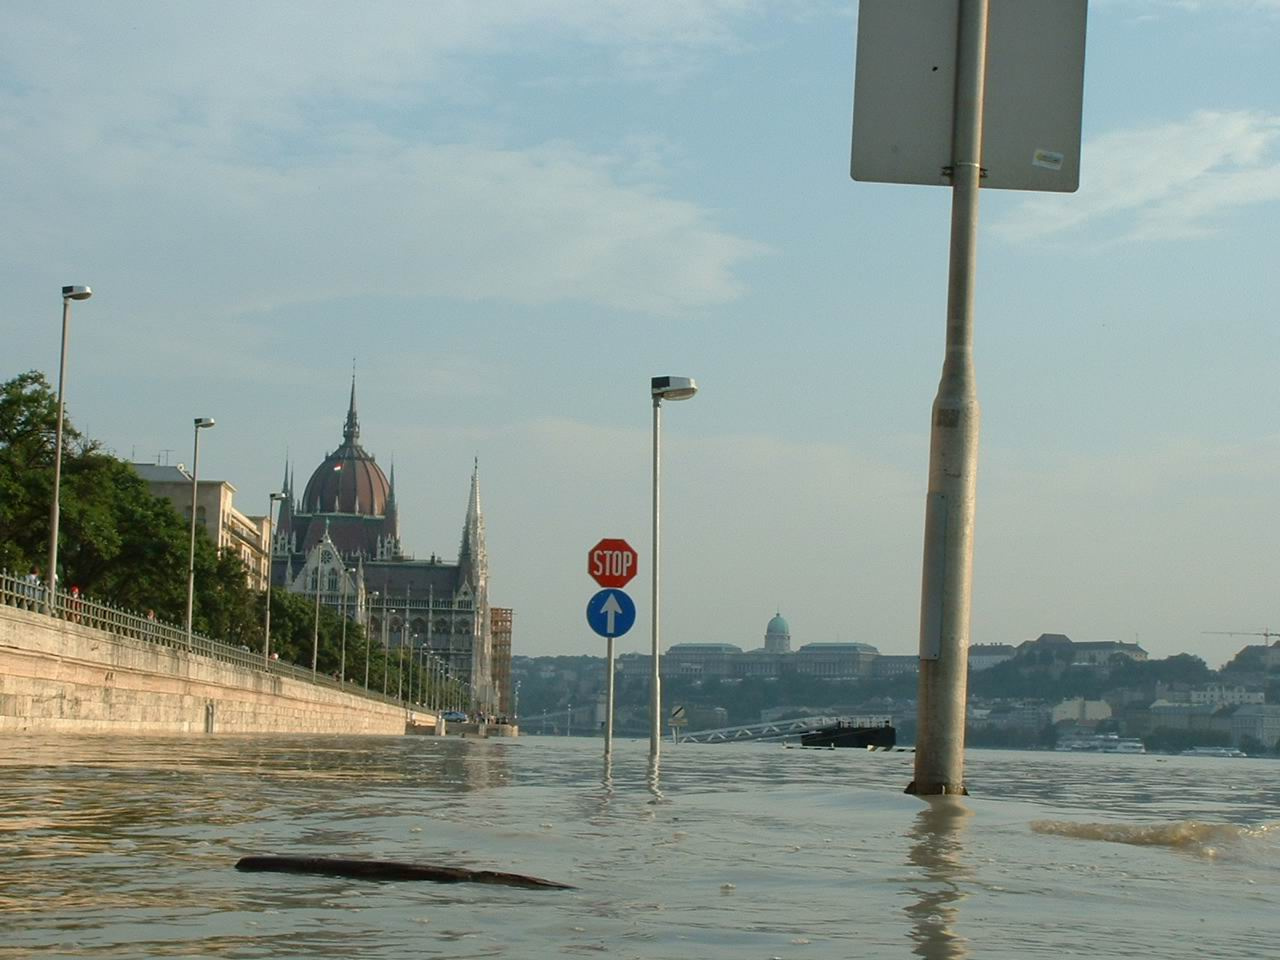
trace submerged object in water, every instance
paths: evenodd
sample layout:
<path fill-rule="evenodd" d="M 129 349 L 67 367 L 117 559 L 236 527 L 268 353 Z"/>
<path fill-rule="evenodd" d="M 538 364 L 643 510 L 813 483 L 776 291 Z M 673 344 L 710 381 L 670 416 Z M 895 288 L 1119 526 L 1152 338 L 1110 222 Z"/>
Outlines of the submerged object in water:
<path fill-rule="evenodd" d="M 476 870 L 380 860 L 366 860 L 320 857 L 276 856 L 248 856 L 240 859 L 235 865 L 236 870 L 251 872 L 273 872 L 323 875 L 372 880 L 397 880 L 428 881 L 442 883 L 479 883 L 529 888 L 576 889 L 570 885 L 531 876 L 487 870 Z"/>

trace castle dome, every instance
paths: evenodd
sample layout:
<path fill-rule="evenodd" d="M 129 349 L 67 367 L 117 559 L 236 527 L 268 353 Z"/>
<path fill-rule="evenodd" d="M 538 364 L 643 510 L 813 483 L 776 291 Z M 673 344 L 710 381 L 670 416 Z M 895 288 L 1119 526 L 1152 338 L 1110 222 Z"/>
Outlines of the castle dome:
<path fill-rule="evenodd" d="M 345 425 L 342 445 L 328 455 L 312 474 L 304 490 L 299 512 L 306 514 L 351 514 L 365 516 L 385 516 L 393 495 L 388 479 L 373 457 L 358 444 L 359 429 L 355 406 L 355 389 L 353 380 L 350 405 Z"/>
<path fill-rule="evenodd" d="M 790 636 L 790 630 L 788 622 L 778 612 L 769 622 L 766 628 L 766 636 L 770 635 L 781 636 Z"/>

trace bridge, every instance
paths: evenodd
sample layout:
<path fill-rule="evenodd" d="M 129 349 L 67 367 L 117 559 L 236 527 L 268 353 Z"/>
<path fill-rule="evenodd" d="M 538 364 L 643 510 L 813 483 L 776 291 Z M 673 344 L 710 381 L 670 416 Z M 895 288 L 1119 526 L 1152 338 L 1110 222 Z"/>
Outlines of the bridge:
<path fill-rule="evenodd" d="M 813 715 L 762 723 L 701 730 L 675 734 L 676 743 L 721 743 L 780 740 L 797 737 L 841 720 L 859 726 L 879 726 L 892 725 L 892 718 L 886 715 L 860 716 Z M 542 731 L 540 725 L 553 724 L 558 731 L 563 732 L 566 715 L 565 708 L 531 716 L 522 715 L 519 719 L 522 730 L 526 735 L 535 735 Z M 644 738 L 648 736 L 648 729 L 624 730 L 615 726 L 615 736 Z M 573 726 L 582 736 L 599 736 L 601 731 L 592 724 L 585 723 Z"/>
<path fill-rule="evenodd" d="M 676 734 L 677 743 L 713 743 L 742 742 L 760 740 L 776 740 L 799 736 L 843 720 L 856 726 L 883 726 L 892 724 L 892 718 L 887 716 L 837 716 L 823 715 L 801 717 L 756 724 L 710 729 Z"/>

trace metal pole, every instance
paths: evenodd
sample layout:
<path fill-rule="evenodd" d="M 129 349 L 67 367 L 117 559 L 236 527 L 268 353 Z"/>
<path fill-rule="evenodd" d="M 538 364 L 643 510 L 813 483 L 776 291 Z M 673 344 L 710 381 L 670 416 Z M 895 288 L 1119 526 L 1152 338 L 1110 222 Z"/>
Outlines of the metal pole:
<path fill-rule="evenodd" d="M 653 396 L 652 462 L 652 559 L 651 582 L 651 655 L 652 659 L 650 701 L 650 759 L 657 758 L 660 752 L 660 711 L 659 616 L 660 610 L 659 591 L 660 543 L 660 455 L 661 397 Z"/>
<path fill-rule="evenodd" d="M 963 762 L 979 422 L 979 410 L 972 353 L 972 336 L 988 10 L 988 0 L 960 0 L 953 155 L 953 196 L 945 358 L 938 390 L 933 406 L 922 585 L 918 719 L 914 777 L 906 792 L 922 795 L 965 794 Z"/>
<path fill-rule="evenodd" d="M 57 417 L 55 436 L 54 476 L 50 526 L 51 530 L 46 575 L 45 608 L 47 614 L 54 615 L 56 603 L 58 540 L 60 513 L 60 485 L 64 423 L 64 387 L 69 329 L 70 299 L 64 295 L 58 384 Z"/>
<path fill-rule="evenodd" d="M 372 639 L 370 635 L 368 614 L 366 612 L 365 653 L 364 688 L 368 691 L 370 668 L 370 654 Z M 379 594 L 376 590 L 372 595 L 375 602 Z M 371 603 L 368 608 L 371 609 L 372 605 Z"/>
<path fill-rule="evenodd" d="M 388 615 L 386 603 L 386 597 L 384 594 L 383 605 L 382 640 L 383 650 L 383 682 L 382 692 L 385 697 L 388 689 L 389 640 L 389 628 Z"/>
<path fill-rule="evenodd" d="M 318 630 L 320 611 L 320 600 L 321 570 L 318 558 L 315 574 L 315 599 L 313 623 L 313 640 L 312 665 L 313 682 L 317 680 L 318 647 Z"/>
<path fill-rule="evenodd" d="M 194 586 L 198 480 L 198 467 L 200 440 L 201 418 L 195 418 L 194 435 L 190 530 L 189 562 L 185 622 L 186 643 L 188 650 L 193 648 L 193 608 Z"/>
<path fill-rule="evenodd" d="M 607 760 L 612 750 L 614 709 L 615 681 L 615 638 L 610 635 L 607 639 L 606 709 L 604 754 Z M 518 683 L 516 690 L 518 697 Z"/>
<path fill-rule="evenodd" d="M 347 628 L 347 593 L 348 575 L 351 571 L 347 570 L 344 564 L 343 573 L 341 605 L 342 617 L 341 623 L 340 660 L 340 686 L 345 686 L 345 640 Z"/>
<path fill-rule="evenodd" d="M 264 668 L 270 665 L 270 630 L 271 608 L 271 571 L 273 553 L 272 530 L 272 512 L 277 498 L 273 493 L 269 498 L 269 508 L 267 516 L 268 538 L 267 571 L 265 591 L 264 640 Z"/>
<path fill-rule="evenodd" d="M 262 620 L 262 666 L 267 667 L 271 666 L 271 560 L 275 555 L 275 545 L 271 539 L 271 512 L 275 508 L 275 504 L 284 499 L 284 494 L 272 493 L 266 505 L 266 613 Z"/>

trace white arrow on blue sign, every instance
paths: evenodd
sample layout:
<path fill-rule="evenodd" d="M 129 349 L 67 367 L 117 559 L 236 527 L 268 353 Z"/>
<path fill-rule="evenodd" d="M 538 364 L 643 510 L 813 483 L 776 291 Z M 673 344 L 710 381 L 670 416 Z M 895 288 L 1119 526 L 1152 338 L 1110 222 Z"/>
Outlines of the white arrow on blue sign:
<path fill-rule="evenodd" d="M 600 590 L 589 600 L 586 611 L 587 621 L 594 632 L 606 638 L 623 636 L 634 626 L 636 615 L 636 607 L 629 595 L 619 589 L 611 589 Z"/>

